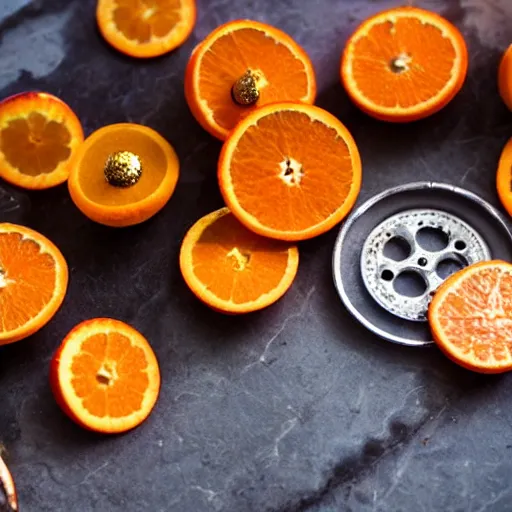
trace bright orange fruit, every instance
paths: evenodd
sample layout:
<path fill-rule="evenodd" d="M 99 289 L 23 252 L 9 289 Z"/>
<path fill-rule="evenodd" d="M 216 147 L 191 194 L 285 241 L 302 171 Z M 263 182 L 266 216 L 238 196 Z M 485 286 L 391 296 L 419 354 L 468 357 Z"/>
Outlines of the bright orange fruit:
<path fill-rule="evenodd" d="M 53 95 L 41 92 L 28 92 L 11 96 L 0 103 L 0 177 L 13 184 L 28 189 L 45 189 L 61 184 L 67 180 L 77 149 L 83 141 L 83 131 L 79 120 L 72 110 L 61 100 Z"/>
<path fill-rule="evenodd" d="M 145 126 L 127 123 L 122 123 L 102 127 L 89 136 L 78 151 L 75 167 L 69 177 L 68 186 L 73 201 L 84 214 L 96 222 L 113 227 L 123 227 L 140 223 L 150 218 L 163 208 L 174 192 L 179 173 L 179 160 L 172 146 L 157 132 Z"/>
<path fill-rule="evenodd" d="M 432 12 L 414 7 L 398 7 L 378 13 L 362 23 L 348 40 L 341 61 L 341 78 L 348 95 L 357 106 L 370 115 L 382 120 L 400 122 L 412 121 L 426 117 L 438 111 L 451 101 L 461 88 L 466 76 L 468 64 L 468 53 L 463 37 L 457 28 L 444 18 Z"/>
<path fill-rule="evenodd" d="M 65 338 L 52 359 L 50 370 L 50 383 L 57 402 L 65 413 L 74 421 L 84 428 L 98 432 L 111 434 L 125 432 L 141 424 L 150 414 L 157 400 L 160 387 L 160 373 L 157 359 L 149 343 L 140 333 L 130 326 L 120 321 L 107 318 L 97 318 L 80 323 Z"/>
<path fill-rule="evenodd" d="M 66 293 L 68 281 L 68 267 L 62 254 L 52 242 L 38 232 L 25 227 L 7 223 L 0 223 L 0 345 L 12 343 L 28 337 L 38 331 L 51 320 L 63 302 Z"/>
<path fill-rule="evenodd" d="M 262 237 L 248 230 L 237 221 L 226 207 L 204 216 L 190 228 L 182 243 L 180 254 L 180 268 L 185 281 L 196 296 L 213 309 L 227 313 L 247 313 L 267 307 L 282 297 L 291 285 L 297 273 L 299 257 L 298 247 Z"/>
<path fill-rule="evenodd" d="M 196 19 L 196 0 L 98 0 L 96 14 L 99 29 L 106 41 L 119 51 L 133 57 L 142 58 L 147 58 L 159 56 L 171 51 L 184 43 L 191 33 L 194 27 Z"/>
<path fill-rule="evenodd" d="M 328 112 L 312 105 L 285 103 L 268 105 L 256 110 L 239 123 L 223 146 L 218 167 L 219 183 L 225 202 L 235 217 L 249 229 L 263 236 L 284 240 L 302 240 L 322 234 L 341 221 L 355 204 L 361 185 L 361 162 L 357 147 L 350 133 L 340 121 Z"/>
<path fill-rule="evenodd" d="M 498 86 L 500 95 L 503 101 L 512 112 L 512 43 L 504 53 L 500 61 L 498 73 Z"/>
<path fill-rule="evenodd" d="M 314 70 L 309 58 L 303 49 L 288 35 L 275 27 L 259 22 L 248 20 L 238 20 L 229 22 L 217 28 L 193 51 L 186 70 L 185 79 L 185 93 L 188 104 L 194 116 L 204 129 L 219 139 L 224 140 L 239 121 L 255 109 L 274 102 L 293 101 L 313 104 L 316 96 L 316 83 Z"/>
<path fill-rule="evenodd" d="M 456 363 L 468 369 L 482 373 L 501 373 L 512 369 L 512 264 L 504 261 L 494 260 L 474 264 L 452 275 L 438 288 L 429 307 L 428 318 L 434 339 L 442 351 Z"/>
<path fill-rule="evenodd" d="M 502 204 L 509 214 L 512 216 L 512 138 L 510 138 L 503 148 L 499 161 L 496 178 L 496 185 L 499 198 Z"/>

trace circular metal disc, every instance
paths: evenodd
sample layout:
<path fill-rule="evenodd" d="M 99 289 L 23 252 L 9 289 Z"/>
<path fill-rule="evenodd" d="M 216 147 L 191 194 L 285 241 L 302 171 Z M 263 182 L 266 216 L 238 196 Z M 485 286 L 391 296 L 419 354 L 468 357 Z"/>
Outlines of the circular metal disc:
<path fill-rule="evenodd" d="M 502 216 L 495 208 L 473 193 L 447 184 L 427 182 L 418 182 L 387 190 L 370 199 L 353 211 L 340 230 L 333 253 L 333 273 L 335 285 L 342 301 L 350 313 L 372 332 L 389 341 L 412 346 L 433 344 L 425 315 L 431 296 L 436 288 L 451 272 L 478 261 L 492 259 L 512 260 L 512 237 Z"/>

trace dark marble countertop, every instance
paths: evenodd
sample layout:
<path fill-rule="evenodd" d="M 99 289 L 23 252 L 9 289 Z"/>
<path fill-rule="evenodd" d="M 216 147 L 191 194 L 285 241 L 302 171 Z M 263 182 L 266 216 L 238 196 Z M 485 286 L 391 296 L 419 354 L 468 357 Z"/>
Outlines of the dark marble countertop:
<path fill-rule="evenodd" d="M 445 359 L 435 348 L 417 349 L 393 345 L 375 338 L 348 315 L 335 292 L 331 272 L 331 256 L 338 229 L 302 245 L 299 275 L 288 295 L 266 311 L 238 318 L 220 316 L 200 304 L 186 288 L 178 269 L 178 249 L 185 232 L 199 217 L 222 205 L 215 174 L 220 144 L 203 131 L 190 114 L 183 95 L 184 68 L 193 46 L 221 22 L 244 16 L 272 23 L 290 33 L 309 52 L 318 74 L 318 104 L 336 114 L 352 132 L 361 150 L 364 175 L 359 203 L 388 187 L 416 180 L 437 180 L 465 187 L 499 207 L 495 187 L 495 172 L 501 149 L 512 133 L 512 117 L 497 95 L 496 70 L 501 52 L 512 40 L 512 3 L 508 0 L 429 0 L 414 3 L 443 13 L 463 31 L 470 53 L 469 73 L 462 92 L 440 114 L 408 126 L 390 126 L 367 117 L 349 102 L 338 79 L 338 64 L 344 42 L 359 21 L 375 11 L 404 2 L 380 0 L 199 0 L 195 32 L 182 48 L 161 58 L 142 62 L 125 57 L 110 48 L 98 33 L 94 17 L 95 0 L 2 0 L 0 7 L 0 98 L 28 89 L 46 90 L 63 98 L 78 113 L 87 134 L 105 124 L 128 121 L 145 124 L 159 131 L 176 149 L 182 165 L 177 191 L 163 211 L 148 222 L 126 230 L 109 229 L 90 222 L 73 206 L 65 185 L 45 192 L 28 192 L 0 183 L 0 217 L 38 229 L 60 246 L 71 268 L 68 298 L 53 322 L 31 339 L 0 349 L 0 440 L 7 447 L 10 466 L 17 483 L 22 512 L 67 511 L 257 511 L 512 511 L 512 406 L 510 376 L 484 377 L 462 370 Z M 63 416 L 52 397 L 48 383 L 48 362 L 63 337 L 78 321 L 97 316 L 111 316 L 130 323 L 149 338 L 160 361 L 163 381 L 160 399 L 150 419 L 136 430 L 119 437 L 101 437 L 85 432 Z"/>

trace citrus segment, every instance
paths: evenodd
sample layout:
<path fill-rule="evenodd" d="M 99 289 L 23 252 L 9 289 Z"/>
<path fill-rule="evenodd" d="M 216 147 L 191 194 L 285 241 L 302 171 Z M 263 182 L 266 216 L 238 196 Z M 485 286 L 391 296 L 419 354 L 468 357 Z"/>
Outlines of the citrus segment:
<path fill-rule="evenodd" d="M 411 7 L 399 7 L 382 12 L 364 21 L 348 40 L 341 61 L 341 78 L 348 95 L 360 108 L 378 119 L 403 122 L 424 118 L 436 112 L 449 103 L 461 88 L 466 76 L 468 61 L 466 44 L 459 30 L 444 18 L 430 11 Z"/>
<path fill-rule="evenodd" d="M 455 362 L 468 369 L 483 373 L 500 373 L 512 369 L 512 264 L 502 261 L 494 260 L 474 264 L 452 275 L 438 288 L 429 308 L 428 317 L 434 339 L 443 352 Z"/>
<path fill-rule="evenodd" d="M 503 101 L 510 110 L 512 110 L 512 43 L 504 53 L 500 61 L 498 73 L 498 86 L 500 95 Z"/>
<path fill-rule="evenodd" d="M 184 43 L 194 28 L 196 17 L 196 7 L 195 0 L 98 0 L 96 16 L 100 31 L 108 43 L 121 52 L 134 57 L 143 58 L 155 57 L 169 52 Z"/>
<path fill-rule="evenodd" d="M 63 302 L 67 288 L 68 278 L 68 268 L 63 256 L 54 244 L 42 235 L 28 228 L 7 223 L 0 223 L 0 345 L 11 343 L 27 337 L 37 331 L 50 321 Z"/>
<path fill-rule="evenodd" d="M 179 174 L 179 160 L 174 150 L 166 140 L 153 130 L 144 126 L 127 123 L 121 123 L 100 128 L 86 139 L 78 153 L 76 163 L 68 183 L 71 196 L 77 207 L 87 216 L 96 222 L 115 227 L 129 226 L 145 221 L 163 208 L 173 194 Z"/>
<path fill-rule="evenodd" d="M 185 78 L 185 92 L 187 101 L 194 116 L 201 125 L 215 137 L 224 140 L 239 121 L 255 109 L 274 102 L 293 101 L 308 103 L 313 103 L 316 95 L 316 84 L 313 66 L 304 50 L 289 36 L 276 28 L 259 22 L 247 20 L 239 20 L 230 22 L 216 29 L 193 51 L 187 67 Z"/>
<path fill-rule="evenodd" d="M 269 105 L 253 112 L 238 125 L 224 144 L 219 161 L 219 181 L 221 190 L 227 205 L 233 214 L 249 229 L 261 235 L 284 240 L 302 240 L 316 236 L 328 230 L 343 219 L 355 202 L 361 186 L 361 163 L 358 150 L 352 136 L 339 120 L 324 110 L 314 106 L 284 103 Z"/>
<path fill-rule="evenodd" d="M 228 313 L 245 313 L 261 309 L 277 301 L 290 287 L 295 277 L 298 267 L 298 249 L 294 246 L 262 237 L 248 230 L 236 220 L 226 207 L 203 217 L 189 230 L 182 243 L 180 254 L 180 268 L 186 283 L 198 298 L 214 309 Z"/>
<path fill-rule="evenodd" d="M 63 183 L 68 177 L 76 151 L 83 140 L 83 131 L 79 120 L 69 107 L 58 98 L 46 93 L 30 92 L 14 95 L 0 103 L 0 176 L 12 184 L 29 189 L 46 189 Z"/>
<path fill-rule="evenodd" d="M 512 138 L 510 138 L 505 145 L 503 149 L 499 160 L 496 178 L 496 185 L 499 198 L 502 204 L 509 214 L 512 216 Z"/>
<path fill-rule="evenodd" d="M 102 433 L 120 433 L 136 427 L 148 417 L 157 400 L 160 386 L 160 374 L 157 359 L 147 340 L 131 326 L 117 320 L 102 318 L 82 322 L 68 334 L 52 359 L 50 377 L 52 388 L 57 401 L 67 415 L 82 427 Z"/>

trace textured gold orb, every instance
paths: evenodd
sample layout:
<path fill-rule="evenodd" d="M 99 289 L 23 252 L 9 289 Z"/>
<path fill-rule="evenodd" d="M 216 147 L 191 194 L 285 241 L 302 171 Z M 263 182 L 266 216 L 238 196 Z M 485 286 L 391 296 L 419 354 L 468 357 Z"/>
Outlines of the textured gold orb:
<path fill-rule="evenodd" d="M 142 164 L 140 158 L 135 154 L 129 151 L 121 151 L 110 154 L 107 160 L 104 169 L 105 178 L 109 184 L 118 187 L 129 187 L 135 185 L 139 180 L 142 173 Z"/>
<path fill-rule="evenodd" d="M 259 92 L 254 75 L 249 70 L 236 81 L 232 89 L 232 96 L 235 102 L 243 106 L 250 106 L 257 102 L 259 98 Z"/>

